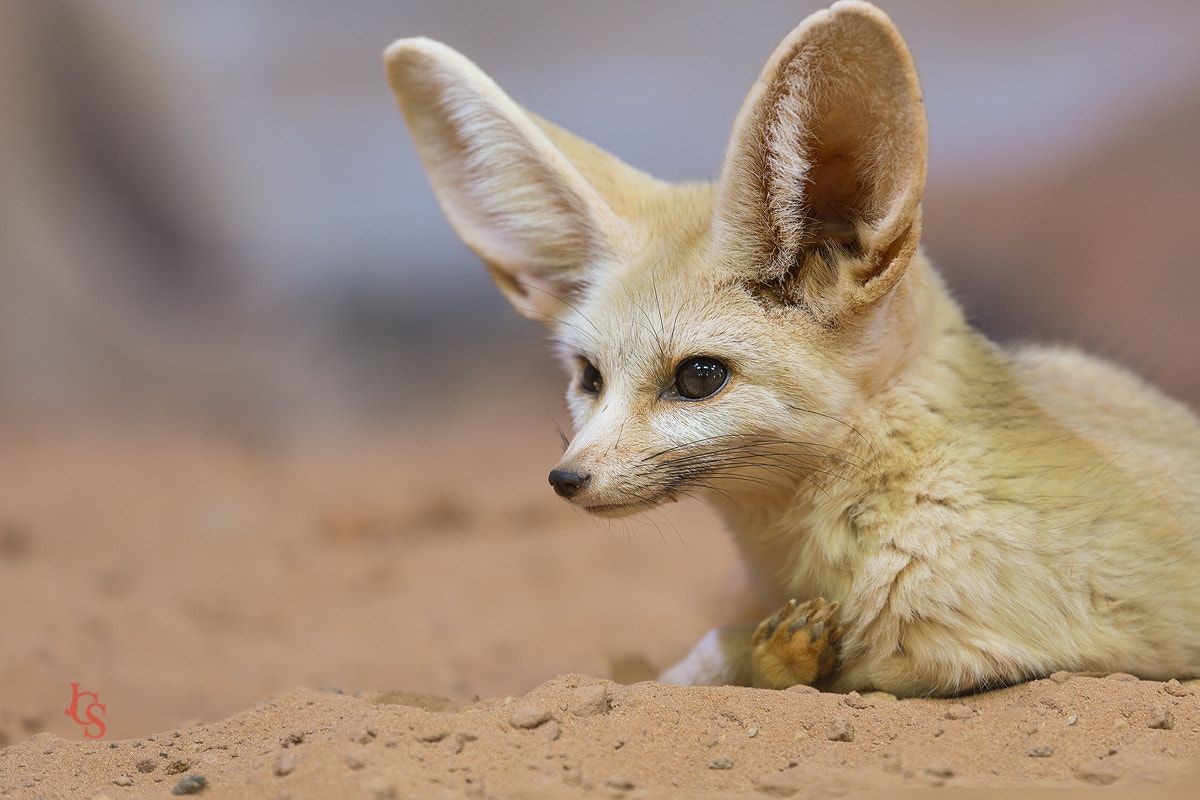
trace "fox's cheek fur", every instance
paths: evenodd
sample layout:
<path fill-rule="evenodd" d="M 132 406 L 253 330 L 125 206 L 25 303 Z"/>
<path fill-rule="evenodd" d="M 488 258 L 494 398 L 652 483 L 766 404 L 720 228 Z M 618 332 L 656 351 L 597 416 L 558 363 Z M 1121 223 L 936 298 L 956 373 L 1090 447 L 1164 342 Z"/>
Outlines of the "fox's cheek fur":
<path fill-rule="evenodd" d="M 588 477 L 585 486 L 569 499 L 584 508 L 610 515 L 632 513 L 685 496 L 700 496 L 719 503 L 736 495 L 743 500 L 775 491 L 807 470 L 816 469 L 830 474 L 846 465 L 838 457 L 839 447 L 817 443 L 842 441 L 849 432 L 836 421 L 843 409 L 826 401 L 845 395 L 845 380 L 810 363 L 813 358 L 801 353 L 781 358 L 764 357 L 761 362 L 739 361 L 724 387 L 710 398 L 694 401 L 665 397 L 655 387 L 640 388 L 617 375 L 597 398 L 580 390 L 574 375 L 567 393 L 575 431 L 557 468 Z M 631 359 L 631 363 L 646 363 L 657 351 L 646 346 L 643 359 Z M 769 353 L 766 342 L 748 349 Z"/>
<path fill-rule="evenodd" d="M 584 507 L 636 504 L 638 509 L 689 494 L 720 503 L 733 497 L 750 498 L 776 490 L 808 469 L 829 473 L 845 467 L 836 460 L 851 432 L 841 421 L 864 402 L 860 373 L 887 374 L 871 364 L 891 354 L 861 341 L 872 336 L 874 311 L 860 325 L 834 333 L 804 316 L 765 308 L 736 285 L 709 286 L 694 270 L 711 268 L 687 259 L 651 262 L 626 271 L 619 281 L 602 281 L 573 302 L 555 326 L 559 349 L 569 380 L 567 396 L 575 433 L 558 468 L 588 476 L 587 485 L 569 498 Z M 706 399 L 688 401 L 670 392 L 672 377 L 682 360 L 700 355 L 716 358 L 726 365 L 730 374 L 722 388 Z M 585 357 L 604 377 L 599 396 L 584 391 L 580 381 Z M 902 338 L 904 332 L 888 324 L 892 338 Z"/>

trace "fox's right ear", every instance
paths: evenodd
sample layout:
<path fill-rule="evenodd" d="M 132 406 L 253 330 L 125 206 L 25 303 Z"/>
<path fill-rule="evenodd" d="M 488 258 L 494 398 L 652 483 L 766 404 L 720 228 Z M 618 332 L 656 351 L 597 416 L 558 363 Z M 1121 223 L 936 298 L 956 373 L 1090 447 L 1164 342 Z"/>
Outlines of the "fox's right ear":
<path fill-rule="evenodd" d="M 500 289 L 523 315 L 541 321 L 553 321 L 589 281 L 590 272 L 619 257 L 628 236 L 626 225 L 563 150 L 562 144 L 593 161 L 584 168 L 603 171 L 614 158 L 532 117 L 511 100 L 486 74 L 454 49 L 424 37 L 397 40 L 384 52 L 387 76 L 444 213 L 465 243 L 484 261 Z"/>

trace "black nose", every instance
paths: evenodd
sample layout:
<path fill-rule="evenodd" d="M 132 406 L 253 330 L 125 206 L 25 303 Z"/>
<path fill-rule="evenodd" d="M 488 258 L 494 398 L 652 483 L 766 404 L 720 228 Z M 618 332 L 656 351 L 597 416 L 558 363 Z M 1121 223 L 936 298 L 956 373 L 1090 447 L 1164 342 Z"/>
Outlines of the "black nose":
<path fill-rule="evenodd" d="M 590 480 L 590 475 L 563 469 L 554 469 L 549 474 L 549 482 L 557 494 L 566 498 L 572 497 L 585 487 Z"/>

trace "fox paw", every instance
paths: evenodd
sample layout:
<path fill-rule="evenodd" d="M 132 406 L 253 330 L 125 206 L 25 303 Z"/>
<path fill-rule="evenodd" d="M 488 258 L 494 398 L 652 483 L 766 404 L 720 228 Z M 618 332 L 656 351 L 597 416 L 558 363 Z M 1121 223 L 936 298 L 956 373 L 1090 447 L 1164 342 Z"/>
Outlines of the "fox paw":
<path fill-rule="evenodd" d="M 800 603 L 793 599 L 776 613 L 759 624 L 751 639 L 751 659 L 754 687 L 781 689 L 800 684 L 811 684 L 825 677 L 832 671 L 837 659 L 837 646 L 840 634 L 837 618 L 838 603 L 827 603 L 822 597 Z"/>

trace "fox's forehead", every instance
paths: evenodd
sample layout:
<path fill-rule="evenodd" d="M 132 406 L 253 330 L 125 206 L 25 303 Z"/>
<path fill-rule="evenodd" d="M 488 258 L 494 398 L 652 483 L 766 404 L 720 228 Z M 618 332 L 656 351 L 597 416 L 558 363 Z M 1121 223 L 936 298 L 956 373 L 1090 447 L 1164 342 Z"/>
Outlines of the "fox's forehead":
<path fill-rule="evenodd" d="M 661 263 L 614 271 L 595 283 L 561 319 L 556 338 L 567 354 L 578 354 L 612 370 L 647 372 L 674 368 L 675 362 L 692 355 L 711 355 L 737 359 L 748 357 L 755 345 L 756 333 L 761 327 L 761 315 L 745 292 L 704 274 L 703 268 L 684 266 L 668 269 Z"/>

